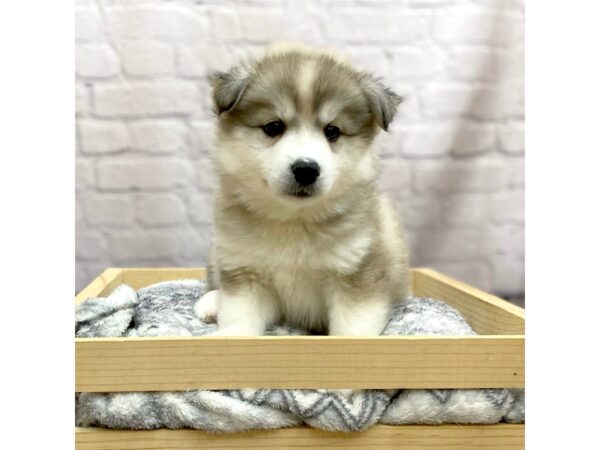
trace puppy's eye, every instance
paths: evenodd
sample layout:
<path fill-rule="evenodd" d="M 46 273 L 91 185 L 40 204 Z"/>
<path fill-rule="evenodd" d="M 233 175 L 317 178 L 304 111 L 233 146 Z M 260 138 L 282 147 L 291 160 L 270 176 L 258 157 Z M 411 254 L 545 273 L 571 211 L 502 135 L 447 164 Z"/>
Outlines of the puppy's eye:
<path fill-rule="evenodd" d="M 326 138 L 331 142 L 336 142 L 339 137 L 341 133 L 339 128 L 333 125 L 329 124 L 324 129 L 324 133 Z"/>
<path fill-rule="evenodd" d="M 278 120 L 274 121 L 268 123 L 262 127 L 265 134 L 270 137 L 276 137 L 283 134 L 286 130 L 286 126 L 284 122 Z"/>

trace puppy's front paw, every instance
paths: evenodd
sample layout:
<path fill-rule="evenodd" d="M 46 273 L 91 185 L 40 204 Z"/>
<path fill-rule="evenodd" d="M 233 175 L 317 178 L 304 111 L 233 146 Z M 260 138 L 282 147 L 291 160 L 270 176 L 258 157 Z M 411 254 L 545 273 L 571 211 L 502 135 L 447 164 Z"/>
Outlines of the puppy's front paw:
<path fill-rule="evenodd" d="M 198 318 L 202 321 L 206 323 L 214 323 L 217 321 L 217 317 L 219 301 L 219 290 L 214 290 L 208 292 L 202 296 L 194 306 L 194 311 Z"/>

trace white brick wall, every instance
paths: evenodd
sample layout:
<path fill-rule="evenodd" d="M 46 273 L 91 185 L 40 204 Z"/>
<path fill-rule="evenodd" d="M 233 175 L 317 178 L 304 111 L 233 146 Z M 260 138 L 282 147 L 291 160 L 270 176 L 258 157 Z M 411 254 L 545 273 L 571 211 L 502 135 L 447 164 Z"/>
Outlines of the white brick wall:
<path fill-rule="evenodd" d="M 524 291 L 524 199 L 523 4 L 521 0 L 492 1 L 486 0 L 333 0 L 325 1 L 241 0 L 233 1 L 143 0 L 129 1 L 89 0 L 76 6 L 76 66 L 77 162 L 76 166 L 77 290 L 105 267 L 117 265 L 203 265 L 210 239 L 212 174 L 208 158 L 212 120 L 206 74 L 225 69 L 242 57 L 254 54 L 273 39 L 299 40 L 341 49 L 362 67 L 376 73 L 405 98 L 390 134 L 380 136 L 383 161 L 382 187 L 391 194 L 406 227 L 414 265 L 428 265 L 488 290 L 517 296 Z"/>

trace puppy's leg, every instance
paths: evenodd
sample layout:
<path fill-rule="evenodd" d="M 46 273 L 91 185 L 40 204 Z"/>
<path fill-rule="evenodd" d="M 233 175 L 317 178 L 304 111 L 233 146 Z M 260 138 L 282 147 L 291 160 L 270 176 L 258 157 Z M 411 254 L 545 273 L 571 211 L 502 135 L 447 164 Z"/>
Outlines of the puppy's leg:
<path fill-rule="evenodd" d="M 328 304 L 329 334 L 333 336 L 379 336 L 388 322 L 391 305 L 384 295 L 372 294 L 365 298 L 357 298 L 350 293 L 339 290 L 335 290 L 330 297 Z"/>
<path fill-rule="evenodd" d="M 219 328 L 216 334 L 223 336 L 252 336 L 263 335 L 267 326 L 271 324 L 276 320 L 278 313 L 278 309 L 277 304 L 272 294 L 266 289 L 258 284 L 252 283 L 245 285 L 237 286 L 234 291 L 220 290 L 219 298 L 218 323 Z"/>
<path fill-rule="evenodd" d="M 219 301 L 219 290 L 212 290 L 203 295 L 197 302 L 193 308 L 196 315 L 200 320 L 206 323 L 213 323 L 217 321 L 217 316 Z"/>

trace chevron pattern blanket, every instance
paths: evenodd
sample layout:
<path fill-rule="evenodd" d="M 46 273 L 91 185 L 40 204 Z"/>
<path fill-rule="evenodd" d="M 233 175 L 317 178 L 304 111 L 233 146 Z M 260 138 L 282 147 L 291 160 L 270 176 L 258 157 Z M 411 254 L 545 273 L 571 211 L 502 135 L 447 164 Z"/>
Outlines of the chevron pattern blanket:
<path fill-rule="evenodd" d="M 256 429 L 270 429 L 305 424 L 325 430 L 350 432 L 364 430 L 376 423 L 392 424 L 489 423 L 505 422 L 520 423 L 524 421 L 524 390 L 490 389 L 466 390 L 320 390 L 243 389 L 238 390 L 114 393 L 79 393 L 76 399 L 76 426 L 94 426 L 125 429 L 192 428 L 216 432 L 232 432 Z M 205 282 L 196 280 L 182 280 L 155 284 L 137 291 L 123 284 L 106 298 L 91 298 L 76 307 L 76 337 L 145 336 L 207 336 L 216 330 L 216 325 L 203 323 L 193 314 L 193 307 L 205 290 Z M 389 335 L 476 335 L 457 310 L 438 300 L 413 297 L 397 306 L 383 334 Z M 275 326 L 267 332 L 271 335 L 292 335 L 307 334 L 301 330 L 285 326 Z"/>

